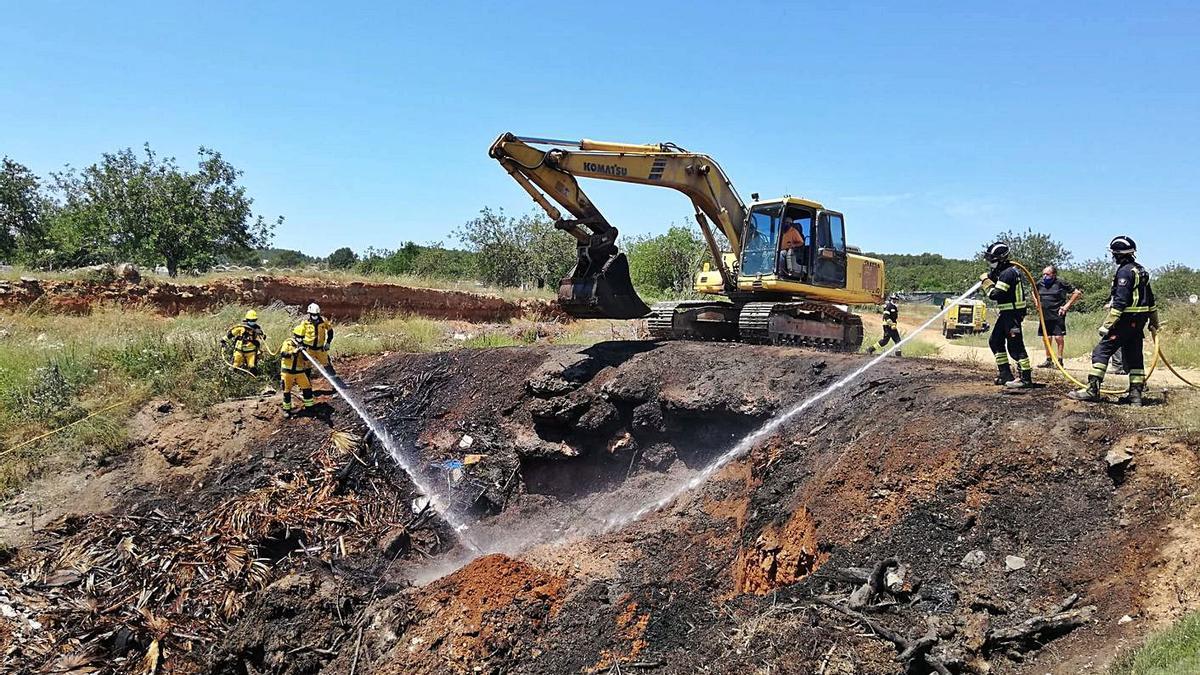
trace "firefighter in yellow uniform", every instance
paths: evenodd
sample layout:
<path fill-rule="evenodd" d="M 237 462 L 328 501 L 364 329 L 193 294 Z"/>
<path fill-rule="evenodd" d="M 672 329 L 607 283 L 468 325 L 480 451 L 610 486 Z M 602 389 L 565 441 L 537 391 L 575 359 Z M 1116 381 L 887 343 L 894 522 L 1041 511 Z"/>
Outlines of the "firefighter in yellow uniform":
<path fill-rule="evenodd" d="M 304 339 L 302 344 L 311 357 L 325 369 L 330 377 L 336 377 L 336 372 L 329 356 L 329 350 L 334 336 L 333 325 L 321 315 L 319 304 L 312 303 L 307 307 L 308 317 L 298 328 L 303 330 Z"/>
<path fill-rule="evenodd" d="M 293 335 L 280 346 L 280 360 L 281 386 L 283 398 L 282 408 L 289 417 L 293 414 L 292 391 L 293 387 L 300 387 L 303 398 L 303 407 L 307 409 L 314 404 L 312 387 L 309 376 L 309 369 L 310 365 L 304 353 L 304 330 L 302 326 L 296 326 L 293 330 Z"/>
<path fill-rule="evenodd" d="M 266 339 L 266 334 L 257 323 L 257 314 L 255 310 L 248 310 L 242 322 L 230 328 L 226 335 L 222 340 L 223 345 L 232 344 L 233 354 L 233 367 L 238 368 L 243 368 L 257 375 L 257 359 L 263 343 Z"/>

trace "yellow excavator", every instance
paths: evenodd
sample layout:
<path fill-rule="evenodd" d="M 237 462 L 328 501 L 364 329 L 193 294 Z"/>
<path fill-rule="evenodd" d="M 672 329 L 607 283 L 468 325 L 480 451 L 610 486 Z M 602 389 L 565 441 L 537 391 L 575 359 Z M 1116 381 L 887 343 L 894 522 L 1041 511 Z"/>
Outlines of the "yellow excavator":
<path fill-rule="evenodd" d="M 789 196 L 761 201 L 755 193 L 748 208 L 720 166 L 708 155 L 689 152 L 671 143 L 644 145 L 585 140 L 573 141 L 526 137 L 504 133 L 492 144 L 489 153 L 553 220 L 556 227 L 578 240 L 577 264 L 558 286 L 558 301 L 566 312 L 579 318 L 645 319 L 653 339 L 736 340 L 757 343 L 790 343 L 842 350 L 857 350 L 863 341 L 862 319 L 848 310 L 847 304 L 880 304 L 885 294 L 883 261 L 867 257 L 846 243 L 843 214 L 814 201 Z M 648 308 L 633 288 L 627 259 L 616 245 L 617 232 L 579 187 L 579 177 L 665 187 L 684 193 L 693 203 L 696 218 L 712 258 L 695 277 L 694 290 L 714 299 L 661 302 Z M 729 250 L 723 250 L 711 223 L 722 233 Z M 565 216 L 555 202 L 569 213 Z"/>

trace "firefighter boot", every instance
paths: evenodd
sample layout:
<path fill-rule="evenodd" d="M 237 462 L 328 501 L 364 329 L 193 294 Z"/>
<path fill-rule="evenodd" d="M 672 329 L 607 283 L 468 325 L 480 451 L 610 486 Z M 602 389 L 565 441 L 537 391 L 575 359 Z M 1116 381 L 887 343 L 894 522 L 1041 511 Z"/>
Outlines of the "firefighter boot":
<path fill-rule="evenodd" d="M 994 384 L 999 385 L 1004 385 L 1013 380 L 1014 376 L 1010 364 L 998 366 L 999 373 L 997 377 L 994 381 Z"/>
<path fill-rule="evenodd" d="M 1100 389 L 1102 378 L 1094 376 L 1089 376 L 1087 385 L 1085 388 L 1074 390 L 1068 393 L 1068 397 L 1075 400 L 1096 402 L 1101 400 Z"/>
<path fill-rule="evenodd" d="M 866 353 L 870 355 L 875 353 L 876 349 L 875 345 L 870 345 L 867 349 Z"/>
<path fill-rule="evenodd" d="M 1144 385 L 1140 383 L 1136 384 L 1130 384 L 1128 393 L 1119 400 L 1120 403 L 1127 404 L 1136 407 L 1142 407 L 1143 403 L 1143 393 Z"/>
<path fill-rule="evenodd" d="M 1032 387 L 1032 370 L 1020 370 L 1019 379 L 1015 379 L 1006 383 L 1005 386 L 1012 389 L 1024 389 Z"/>

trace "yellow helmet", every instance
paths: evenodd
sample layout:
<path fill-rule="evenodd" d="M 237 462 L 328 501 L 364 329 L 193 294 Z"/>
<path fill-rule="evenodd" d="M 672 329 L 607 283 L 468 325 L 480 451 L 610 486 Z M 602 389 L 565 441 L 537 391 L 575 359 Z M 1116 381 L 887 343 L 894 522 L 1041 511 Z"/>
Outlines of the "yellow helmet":
<path fill-rule="evenodd" d="M 250 309 L 245 314 L 245 320 L 252 321 L 256 321 L 258 317 L 256 310 Z"/>
<path fill-rule="evenodd" d="M 293 335 L 300 337 L 304 337 L 305 333 L 305 329 L 303 325 L 298 325 L 293 328 Z"/>

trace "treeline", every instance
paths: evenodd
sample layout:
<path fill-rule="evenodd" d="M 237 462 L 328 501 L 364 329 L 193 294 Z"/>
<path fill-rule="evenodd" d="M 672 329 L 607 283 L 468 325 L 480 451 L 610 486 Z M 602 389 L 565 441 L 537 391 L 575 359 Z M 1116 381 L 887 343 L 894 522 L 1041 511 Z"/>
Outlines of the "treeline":
<path fill-rule="evenodd" d="M 468 279 L 500 287 L 555 288 L 561 278 L 568 274 L 576 259 L 576 243 L 571 236 L 555 228 L 550 220 L 537 212 L 516 217 L 508 216 L 500 209 L 483 208 L 480 214 L 452 233 L 464 244 L 464 249 L 448 248 L 440 242 L 427 245 L 408 242 L 396 250 L 368 248 L 361 255 L 348 247 L 339 248 L 317 262 L 331 269 L 353 271 L 364 274 L 411 275 L 459 280 Z M 664 234 L 654 236 L 624 237 L 618 243 L 629 259 L 632 281 L 639 291 L 653 297 L 689 294 L 695 274 L 707 256 L 707 249 L 698 229 L 673 225 Z"/>
<path fill-rule="evenodd" d="M 991 241 L 1006 241 L 1012 249 L 1014 258 L 1022 263 L 1036 279 L 1047 266 L 1054 265 L 1062 278 L 1085 293 L 1078 306 L 1085 310 L 1100 308 L 1108 301 L 1115 267 L 1110 258 L 1094 258 L 1076 262 L 1071 251 L 1049 234 L 1027 230 L 1023 232 L 1006 231 L 998 233 Z M 973 260 L 949 258 L 930 253 L 912 255 L 902 254 L 867 254 L 883 259 L 889 291 L 958 291 L 969 287 L 986 267 L 981 251 Z M 1178 263 L 1155 265 L 1155 261 L 1141 260 L 1150 271 L 1156 296 L 1165 301 L 1185 299 L 1192 294 L 1200 294 L 1200 271 Z"/>
<path fill-rule="evenodd" d="M 128 148 L 103 155 L 98 162 L 79 170 L 69 167 L 43 178 L 7 156 L 0 160 L 0 260 L 40 269 L 63 269 L 104 263 L 133 262 L 149 267 L 164 266 L 172 277 L 182 269 L 206 270 L 222 259 L 244 260 L 270 244 L 274 227 L 283 221 L 282 216 L 269 221 L 251 211 L 253 201 L 239 182 L 242 173 L 217 152 L 201 146 L 194 171 L 182 168 L 173 157 L 159 157 L 147 143 L 139 154 Z"/>

